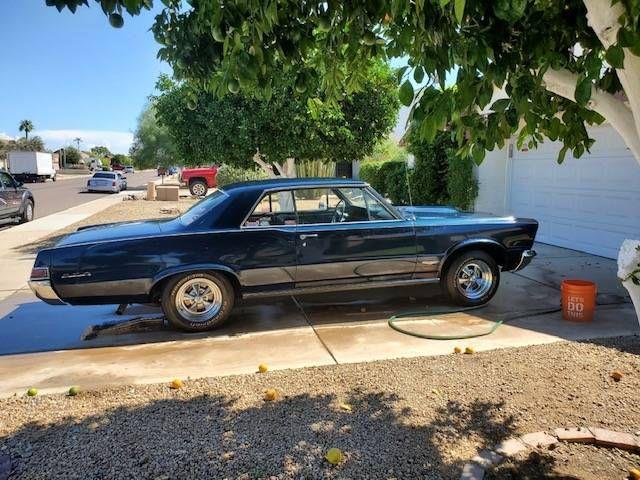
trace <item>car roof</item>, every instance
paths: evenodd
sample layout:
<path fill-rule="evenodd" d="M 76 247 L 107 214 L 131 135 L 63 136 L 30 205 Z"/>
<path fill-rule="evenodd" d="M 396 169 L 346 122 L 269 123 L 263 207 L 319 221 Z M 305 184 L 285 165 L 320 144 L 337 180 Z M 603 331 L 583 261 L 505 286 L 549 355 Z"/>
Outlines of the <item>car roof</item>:
<path fill-rule="evenodd" d="M 369 185 L 365 182 L 351 179 L 335 178 L 316 178 L 312 177 L 298 178 L 287 178 L 278 177 L 262 180 L 250 181 L 234 183 L 223 186 L 222 189 L 227 192 L 232 192 L 242 190 L 246 191 L 269 190 L 280 188 L 286 189 L 300 187 L 312 187 L 335 186 L 343 187 L 352 186 L 363 187 Z"/>

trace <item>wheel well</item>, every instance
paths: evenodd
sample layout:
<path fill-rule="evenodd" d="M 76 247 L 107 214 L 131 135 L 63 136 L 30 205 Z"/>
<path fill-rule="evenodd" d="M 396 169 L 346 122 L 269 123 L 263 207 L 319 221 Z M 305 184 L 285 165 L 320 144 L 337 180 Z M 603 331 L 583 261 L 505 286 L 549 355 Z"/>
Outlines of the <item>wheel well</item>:
<path fill-rule="evenodd" d="M 208 269 L 210 270 L 199 270 L 180 272 L 170 275 L 160 280 L 155 284 L 153 286 L 149 294 L 150 300 L 154 302 L 159 301 L 164 287 L 169 280 L 177 276 L 201 272 L 208 272 L 220 274 L 228 280 L 233 288 L 237 298 L 240 294 L 240 284 L 236 276 L 224 270 Z"/>
<path fill-rule="evenodd" d="M 467 252 L 476 250 L 484 252 L 490 255 L 496 262 L 500 266 L 504 266 L 506 259 L 503 247 L 492 243 L 473 243 L 461 247 L 450 254 L 446 258 L 440 269 L 440 276 L 442 277 L 447 268 L 454 259 Z"/>
<path fill-rule="evenodd" d="M 202 182 L 206 184 L 207 183 L 205 178 L 203 177 L 191 177 L 189 180 L 189 184 L 193 183 L 197 181 L 198 181 Z"/>

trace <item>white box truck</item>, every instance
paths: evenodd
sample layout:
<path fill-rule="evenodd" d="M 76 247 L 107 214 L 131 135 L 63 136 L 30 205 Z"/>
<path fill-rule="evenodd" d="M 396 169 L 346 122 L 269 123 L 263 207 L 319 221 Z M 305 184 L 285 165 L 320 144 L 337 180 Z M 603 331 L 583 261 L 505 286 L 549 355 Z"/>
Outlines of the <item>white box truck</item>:
<path fill-rule="evenodd" d="M 22 182 L 43 182 L 49 179 L 56 180 L 56 171 L 51 153 L 24 151 L 13 151 L 8 153 L 8 162 L 7 160 L 8 171 L 18 180 Z"/>

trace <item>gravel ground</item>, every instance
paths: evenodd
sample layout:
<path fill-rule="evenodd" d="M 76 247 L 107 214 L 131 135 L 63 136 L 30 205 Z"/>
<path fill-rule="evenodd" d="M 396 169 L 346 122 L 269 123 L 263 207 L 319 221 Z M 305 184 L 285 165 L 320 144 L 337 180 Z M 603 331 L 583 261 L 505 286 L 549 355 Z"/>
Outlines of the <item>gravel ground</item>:
<path fill-rule="evenodd" d="M 119 222 L 153 219 L 170 219 L 189 209 L 198 200 L 194 198 L 184 198 L 177 202 L 134 200 L 128 200 L 123 201 L 81 221 L 71 225 L 37 241 L 23 246 L 21 251 L 29 253 L 35 253 L 39 250 L 53 245 L 62 237 L 82 226 Z"/>
<path fill-rule="evenodd" d="M 634 433 L 640 429 L 640 337 L 634 336 L 589 343 L 563 343 L 478 353 L 277 371 L 267 373 L 186 381 L 182 390 L 170 390 L 167 385 L 125 386 L 84 392 L 77 396 L 14 397 L 0 401 L 0 454 L 7 453 L 14 458 L 13 478 L 218 478 L 241 479 L 268 478 L 401 478 L 456 479 L 463 464 L 481 448 L 491 447 L 506 437 L 563 426 L 596 426 Z M 590 447 L 572 446 L 513 460 L 496 471 L 494 478 L 582 478 L 575 473 L 588 470 L 592 458 L 605 458 L 598 462 L 599 478 L 621 478 L 621 472 L 640 463 L 638 456 L 613 450 L 603 453 Z M 331 467 L 322 457 L 330 446 L 344 450 L 345 462 Z M 276 388 L 282 395 L 275 401 L 265 402 L 262 395 L 267 388 Z M 608 374 L 615 369 L 626 373 L 620 382 L 614 382 Z"/>

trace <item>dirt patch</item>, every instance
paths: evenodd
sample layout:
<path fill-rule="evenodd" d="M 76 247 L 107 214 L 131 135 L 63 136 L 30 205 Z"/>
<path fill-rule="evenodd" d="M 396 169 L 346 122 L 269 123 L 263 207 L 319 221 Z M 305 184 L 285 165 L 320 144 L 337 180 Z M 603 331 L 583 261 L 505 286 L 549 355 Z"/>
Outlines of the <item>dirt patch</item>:
<path fill-rule="evenodd" d="M 181 390 L 170 390 L 166 384 L 142 386 L 125 385 L 70 397 L 55 395 L 31 398 L 17 397 L 0 401 L 0 452 L 13 456 L 13 478 L 70 477 L 95 478 L 337 478 L 405 478 L 458 479 L 463 464 L 483 448 L 490 448 L 508 437 L 564 426 L 593 426 L 634 433 L 640 428 L 640 406 L 636 396 L 640 388 L 640 339 L 635 336 L 588 343 L 563 343 L 478 353 L 310 368 L 188 381 Z M 621 472 L 638 464 L 638 456 L 610 449 L 603 453 L 586 446 L 558 446 L 556 450 L 514 459 L 496 471 L 497 478 L 621 478 Z M 345 463 L 333 468 L 322 457 L 331 446 L 343 449 Z M 597 458 L 598 477 L 582 477 L 592 449 Z M 265 389 L 278 389 L 280 399 L 270 402 L 263 401 Z M 619 383 L 609 375 L 613 369 L 626 373 Z"/>
<path fill-rule="evenodd" d="M 169 219 L 175 217 L 189 209 L 199 199 L 191 198 L 184 198 L 177 202 L 151 201 L 127 199 L 81 221 L 73 224 L 37 241 L 24 245 L 17 250 L 23 253 L 36 253 L 41 249 L 55 245 L 62 237 L 75 231 L 82 226 L 131 221 L 155 219 Z"/>

